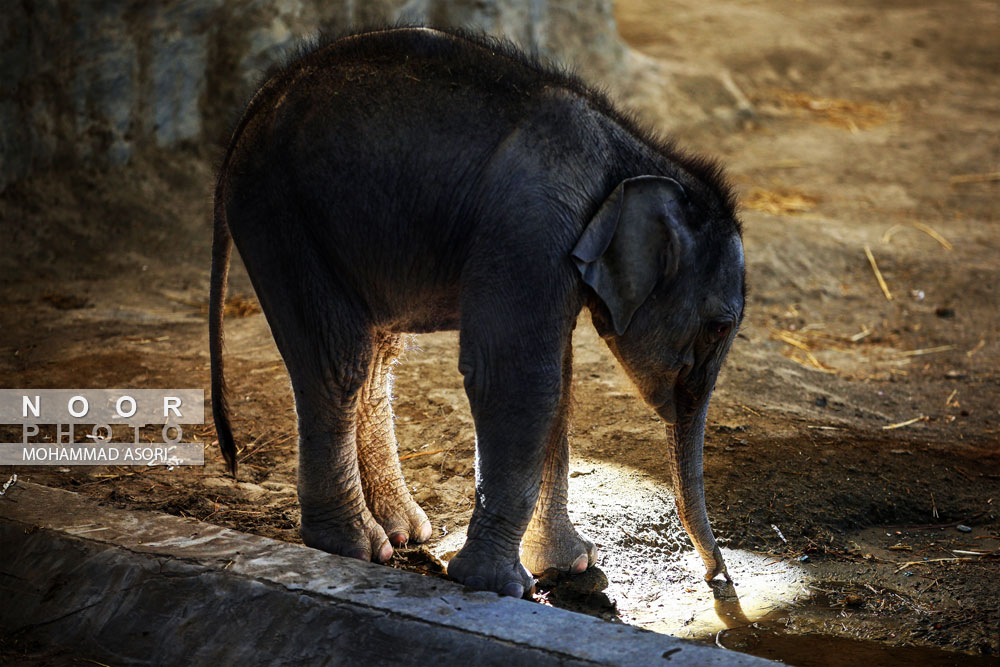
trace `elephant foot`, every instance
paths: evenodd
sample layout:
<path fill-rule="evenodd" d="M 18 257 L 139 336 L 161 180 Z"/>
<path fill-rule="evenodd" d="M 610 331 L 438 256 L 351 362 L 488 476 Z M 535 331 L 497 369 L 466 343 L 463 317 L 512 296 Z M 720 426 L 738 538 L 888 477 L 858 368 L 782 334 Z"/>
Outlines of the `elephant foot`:
<path fill-rule="evenodd" d="M 523 539 L 522 558 L 525 565 L 532 573 L 539 574 L 551 568 L 572 574 L 580 574 L 596 563 L 597 551 L 593 542 L 579 534 L 569 521 L 564 521 L 551 528 L 543 526 L 530 526 Z"/>
<path fill-rule="evenodd" d="M 480 549 L 470 540 L 450 561 L 447 570 L 449 576 L 466 586 L 474 589 L 492 591 L 504 596 L 519 598 L 533 594 L 535 580 L 520 562 L 516 554 L 499 557 L 488 550 Z"/>
<path fill-rule="evenodd" d="M 376 522 L 382 527 L 393 547 L 405 547 L 409 541 L 417 544 L 424 543 L 431 537 L 432 527 L 425 513 L 413 499 L 404 487 L 401 493 L 388 494 L 370 502 L 369 507 Z"/>
<path fill-rule="evenodd" d="M 307 546 L 335 554 L 366 561 L 385 563 L 392 557 L 393 548 L 382 527 L 376 522 L 369 512 L 365 511 L 348 520 L 327 517 L 315 512 L 309 512 L 303 507 L 300 535 Z"/>

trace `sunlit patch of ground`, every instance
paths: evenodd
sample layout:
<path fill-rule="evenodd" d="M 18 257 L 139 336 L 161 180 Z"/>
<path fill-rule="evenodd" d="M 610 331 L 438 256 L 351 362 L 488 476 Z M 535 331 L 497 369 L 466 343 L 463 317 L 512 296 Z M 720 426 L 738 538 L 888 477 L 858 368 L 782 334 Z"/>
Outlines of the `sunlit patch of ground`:
<path fill-rule="evenodd" d="M 551 596 L 563 595 L 552 603 L 610 617 L 657 632 L 686 637 L 705 637 L 727 628 L 746 626 L 808 595 L 807 576 L 801 566 L 765 555 L 739 550 L 723 549 L 734 585 L 718 581 L 711 586 L 703 580 L 704 568 L 677 519 L 672 492 L 668 485 L 629 466 L 589 459 L 574 459 L 570 477 L 571 516 L 579 531 L 596 542 L 599 552 L 597 569 L 582 581 L 559 583 Z M 464 533 L 450 533 L 431 545 L 431 552 L 444 561 L 464 544 Z M 563 585 L 573 587 L 573 602 L 566 606 Z"/>
<path fill-rule="evenodd" d="M 601 551 L 598 565 L 609 579 L 605 593 L 616 605 L 622 621 L 655 631 L 683 636 L 704 636 L 723 628 L 750 623 L 806 594 L 806 576 L 800 567 L 746 551 L 723 549 L 734 585 L 710 587 L 704 580 L 704 566 L 692 547 L 677 518 L 672 492 L 668 485 L 630 467 L 599 461 L 576 460 L 570 480 L 571 514 L 580 530 L 596 541 Z"/>

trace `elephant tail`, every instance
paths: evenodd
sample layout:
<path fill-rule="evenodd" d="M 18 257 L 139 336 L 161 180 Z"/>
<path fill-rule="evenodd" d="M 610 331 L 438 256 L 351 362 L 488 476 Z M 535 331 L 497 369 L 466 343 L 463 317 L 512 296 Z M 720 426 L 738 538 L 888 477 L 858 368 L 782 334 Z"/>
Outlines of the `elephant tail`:
<path fill-rule="evenodd" d="M 228 468 L 235 478 L 237 472 L 236 445 L 233 437 L 224 371 L 223 356 L 223 324 L 228 275 L 232 248 L 232 239 L 226 219 L 223 191 L 224 178 L 220 177 L 215 193 L 214 206 L 214 226 L 210 288 L 209 321 L 212 409 L 220 449 Z"/>

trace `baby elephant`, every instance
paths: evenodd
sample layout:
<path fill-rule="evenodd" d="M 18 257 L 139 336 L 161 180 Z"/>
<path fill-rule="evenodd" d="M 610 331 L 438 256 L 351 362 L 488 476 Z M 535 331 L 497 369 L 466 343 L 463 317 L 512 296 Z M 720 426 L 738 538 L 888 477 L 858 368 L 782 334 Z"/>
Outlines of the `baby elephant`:
<path fill-rule="evenodd" d="M 460 363 L 477 435 L 475 505 L 465 545 L 449 564 L 449 575 L 470 587 L 520 597 L 534 585 L 532 574 L 553 567 L 578 574 L 595 562 L 595 546 L 573 528 L 567 513 L 567 428 L 572 358 L 571 335 L 581 309 L 589 308 L 594 325 L 644 397 L 666 424 L 667 460 L 680 516 L 711 577 L 727 571 L 707 518 L 702 473 L 704 425 L 710 394 L 744 311 L 744 258 L 733 196 L 714 163 L 682 153 L 645 131 L 577 79 L 541 65 L 507 44 L 481 36 L 422 28 L 397 28 L 355 34 L 322 44 L 269 76 L 248 105 L 228 147 L 215 190 L 210 323 L 213 411 L 222 453 L 235 474 L 236 458 L 222 372 L 222 318 L 232 242 L 238 247 L 291 379 L 298 418 L 301 533 L 306 544 L 332 553 L 384 563 L 397 546 L 429 539 L 432 525 L 406 489 L 398 460 L 391 405 L 391 368 L 406 332 L 460 331 Z"/>

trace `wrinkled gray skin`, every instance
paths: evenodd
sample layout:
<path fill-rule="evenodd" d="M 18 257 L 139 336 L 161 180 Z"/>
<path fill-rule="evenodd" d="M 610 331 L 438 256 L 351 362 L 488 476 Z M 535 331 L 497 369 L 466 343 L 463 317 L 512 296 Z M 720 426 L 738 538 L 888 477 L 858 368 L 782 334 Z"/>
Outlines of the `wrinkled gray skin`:
<path fill-rule="evenodd" d="M 649 404 L 667 422 L 668 460 L 681 518 L 711 577 L 726 571 L 706 516 L 701 462 L 705 417 L 711 391 L 743 312 L 744 255 L 728 192 L 711 166 L 648 137 L 580 83 L 534 66 L 506 45 L 425 29 L 395 29 L 346 38 L 318 49 L 274 75 L 259 91 L 240 122 L 222 167 L 216 194 L 211 315 L 213 407 L 221 448 L 235 473 L 235 450 L 225 398 L 222 365 L 222 307 L 232 239 L 240 251 L 292 381 L 299 424 L 299 492 L 304 542 L 329 552 L 385 563 L 395 546 L 430 538 L 431 524 L 410 496 L 399 469 L 390 403 L 391 365 L 403 348 L 403 333 L 459 329 L 460 364 L 477 434 L 476 499 L 465 545 L 449 564 L 449 575 L 469 586 L 519 597 L 534 586 L 532 575 L 551 567 L 578 573 L 596 562 L 595 546 L 573 528 L 567 513 L 568 425 L 572 331 L 583 307 Z"/>

